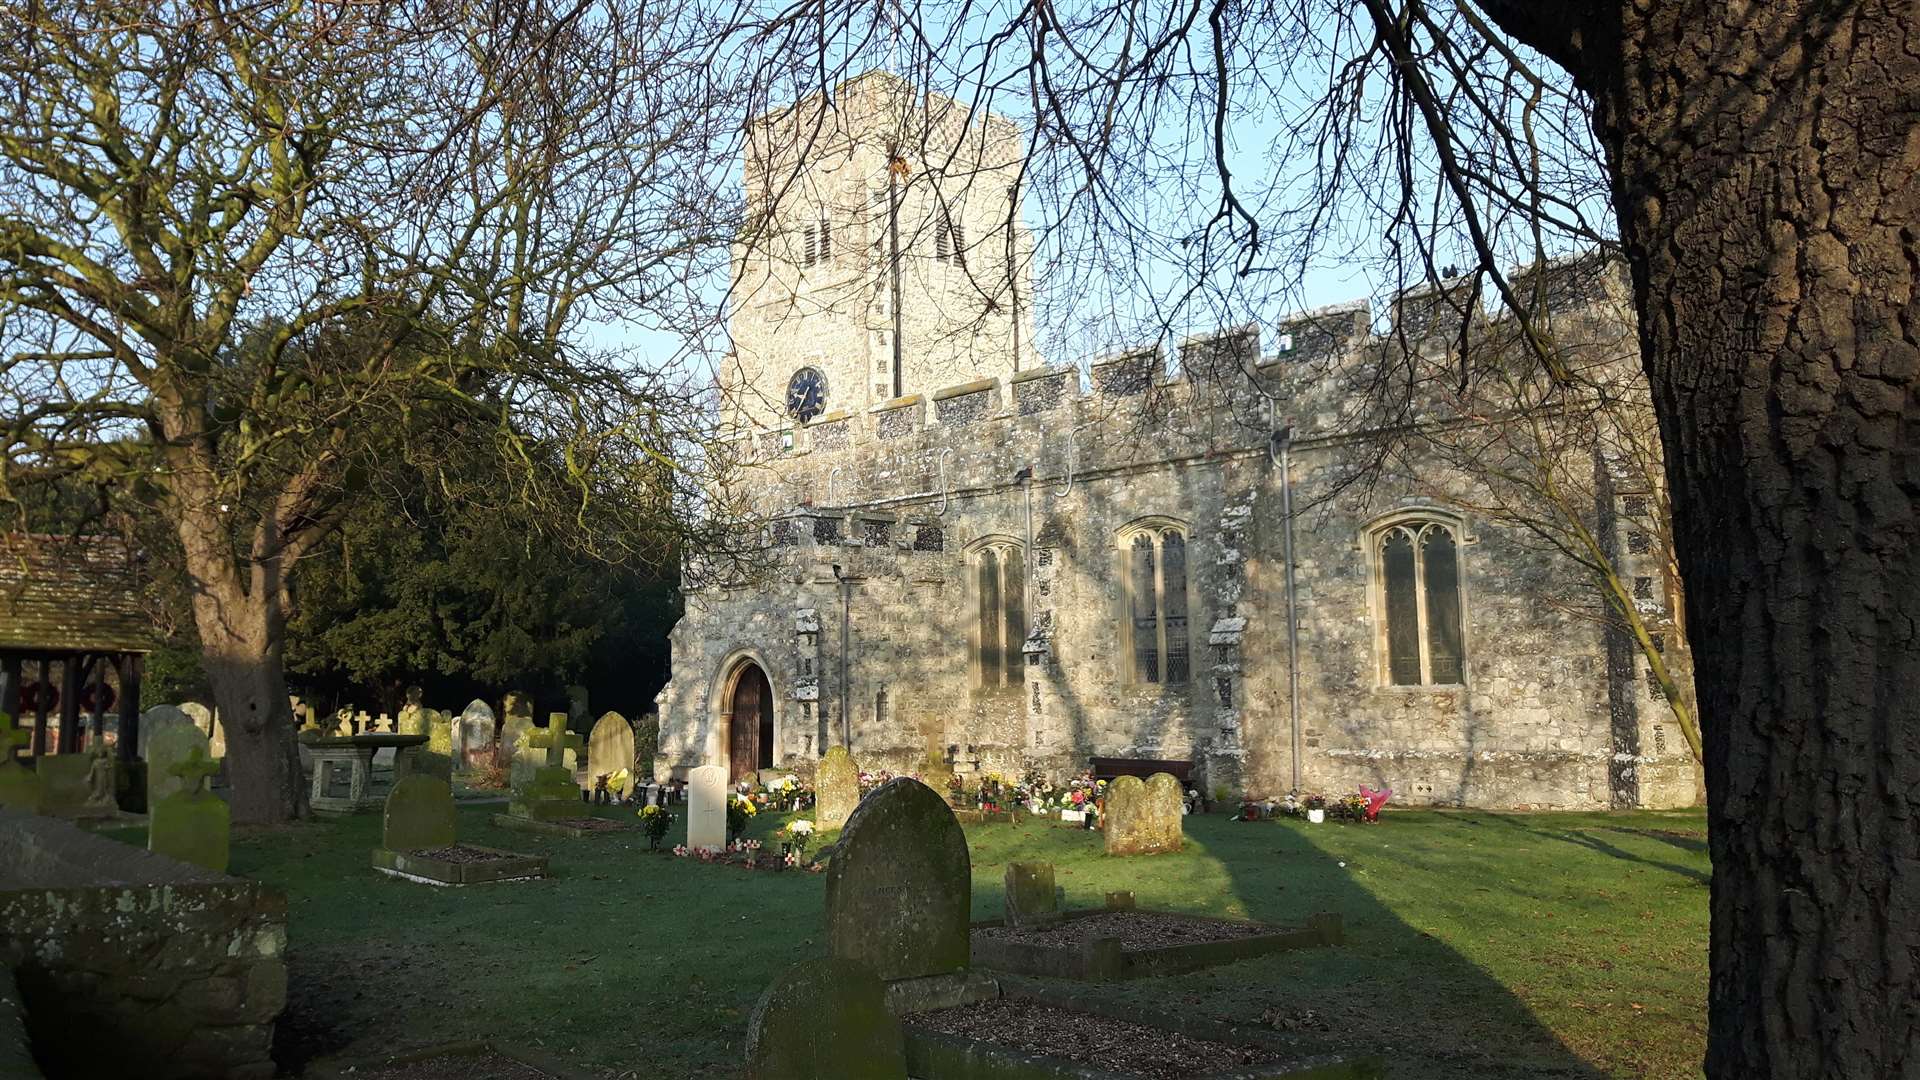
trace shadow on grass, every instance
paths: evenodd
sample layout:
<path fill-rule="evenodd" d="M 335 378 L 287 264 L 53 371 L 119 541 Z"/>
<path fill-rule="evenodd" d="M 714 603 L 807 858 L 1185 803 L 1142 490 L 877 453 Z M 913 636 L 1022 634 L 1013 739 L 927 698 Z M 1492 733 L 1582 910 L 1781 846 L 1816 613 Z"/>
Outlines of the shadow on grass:
<path fill-rule="evenodd" d="M 1561 829 L 1537 826 L 1516 815 L 1489 815 L 1487 820 L 1501 827 L 1518 830 L 1534 836 L 1579 846 L 1606 857 L 1663 871 L 1705 885 L 1712 881 L 1709 873 L 1692 867 L 1635 854 L 1595 834 L 1595 830 L 1583 828 Z M 1604 831 L 1665 843 L 1693 854 L 1704 854 L 1707 849 L 1705 839 L 1665 830 L 1639 829 L 1605 825 Z"/>
<path fill-rule="evenodd" d="M 1325 852 L 1310 839 L 1307 828 L 1281 823 L 1231 823 L 1217 815 L 1188 818 L 1188 850 L 1176 855 L 1107 859 L 1100 851 L 1100 833 L 1088 833 L 1063 860 L 1058 836 L 994 843 L 988 830 L 969 830 L 975 853 L 976 917 L 992 916 L 1002 907 L 998 879 L 1007 860 L 1052 857 L 1071 906 L 1095 906 L 1107 890 L 1131 889 L 1142 907 L 1243 917 L 1298 926 L 1313 911 L 1338 911 L 1346 922 L 1347 946 L 1291 952 L 1186 975 L 1115 985 L 1101 992 L 1144 1008 L 1190 1012 L 1230 1024 L 1264 1027 L 1332 1042 L 1353 1052 L 1378 1053 L 1388 1062 L 1389 1076 L 1438 1080 L 1550 1077 L 1589 1080 L 1607 1075 L 1571 1052 L 1505 985 L 1427 930 L 1410 924 L 1374 896 L 1367 883 L 1368 857 Z M 1352 828 L 1350 833 L 1396 838 L 1394 831 Z M 1507 916 L 1496 916 L 1486 930 L 1497 934 Z M 1476 877 L 1456 883 L 1468 891 L 1481 880 Z M 1027 831 L 1068 833 L 1039 827 Z"/>

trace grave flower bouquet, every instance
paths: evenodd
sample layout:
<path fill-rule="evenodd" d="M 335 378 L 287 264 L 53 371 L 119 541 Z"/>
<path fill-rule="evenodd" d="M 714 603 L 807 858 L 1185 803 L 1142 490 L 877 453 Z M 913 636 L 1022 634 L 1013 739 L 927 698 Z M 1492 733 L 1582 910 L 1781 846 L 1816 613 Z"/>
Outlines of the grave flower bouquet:
<path fill-rule="evenodd" d="M 737 838 L 743 833 L 747 825 L 758 812 L 754 802 L 746 796 L 736 794 L 729 799 L 727 807 L 727 833 L 730 840 Z"/>
<path fill-rule="evenodd" d="M 659 805 L 648 805 L 637 812 L 648 839 L 650 850 L 657 850 L 660 842 L 670 828 L 674 817 Z"/>
<path fill-rule="evenodd" d="M 797 867 L 803 865 L 805 848 L 815 830 L 815 823 L 810 820 L 802 819 L 790 822 L 783 831 L 782 853 L 785 864 L 790 867 Z"/>
<path fill-rule="evenodd" d="M 861 771 L 858 775 L 858 782 L 860 791 L 863 796 L 894 778 L 893 774 L 885 770 L 875 770 L 873 771 Z"/>

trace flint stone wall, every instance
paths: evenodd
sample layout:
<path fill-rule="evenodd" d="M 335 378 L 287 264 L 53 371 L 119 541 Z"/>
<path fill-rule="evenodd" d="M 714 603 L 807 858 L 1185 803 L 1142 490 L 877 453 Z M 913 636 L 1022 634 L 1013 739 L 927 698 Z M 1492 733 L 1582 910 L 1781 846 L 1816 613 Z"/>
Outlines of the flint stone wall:
<path fill-rule="evenodd" d="M 51 1075 L 266 1078 L 275 1073 L 269 1054 L 273 1024 L 286 1001 L 286 898 L 260 883 L 215 873 L 83 832 L 65 823 L 0 809 L 0 968 L 14 968 L 35 1052 Z"/>
<path fill-rule="evenodd" d="M 1291 427 L 1300 703 L 1299 787 L 1333 793 L 1391 786 L 1395 803 L 1531 809 L 1690 806 L 1699 800 L 1698 774 L 1670 714 L 1631 655 L 1610 667 L 1602 597 L 1585 570 L 1518 530 L 1458 517 L 1467 679 L 1459 686 L 1387 686 L 1369 530 L 1394 513 L 1487 502 L 1475 478 L 1438 461 L 1410 460 L 1364 484 L 1348 483 L 1368 448 L 1348 437 L 1346 410 L 1391 339 L 1370 335 L 1370 311 L 1360 304 L 1300 317 L 1260 340 L 1209 341 L 1145 361 L 1146 385 L 1106 394 L 1071 370 L 1005 380 L 990 410 L 957 424 L 939 410 L 892 409 L 846 419 L 832 443 L 814 443 L 803 425 L 753 469 L 754 505 L 787 514 L 757 578 L 687 578 L 685 614 L 672 633 L 673 678 L 661 695 L 660 778 L 727 757 L 730 677 L 742 662 L 760 663 L 774 691 L 775 766 L 795 768 L 845 738 L 863 768 L 926 774 L 927 751 L 966 746 L 982 771 L 1077 774 L 1093 756 L 1193 760 L 1196 785 L 1261 796 L 1294 786 L 1281 476 L 1269 451 L 1269 394 Z M 1184 683 L 1141 683 L 1130 675 L 1121 533 L 1150 519 L 1186 530 L 1191 677 Z M 1027 662 L 1013 686 L 986 685 L 975 671 L 975 553 L 986 544 L 1030 546 Z M 1632 329 L 1623 285 L 1602 276 L 1565 301 L 1585 341 Z M 1214 379 L 1180 380 L 1189 351 L 1214 368 L 1222 352 L 1260 359 Z M 1661 569 L 1620 542 L 1620 574 L 1662 581 Z M 850 581 L 848 650 L 840 656 L 842 587 L 834 566 Z M 1617 499 L 1599 512 L 1602 528 L 1626 535 Z M 1664 589 L 1648 599 L 1656 627 L 1672 622 Z M 890 522 L 884 546 L 866 544 L 868 521 Z M 1684 674 L 1689 664 L 1676 632 L 1667 658 Z M 906 388 L 939 399 L 938 385 Z"/>

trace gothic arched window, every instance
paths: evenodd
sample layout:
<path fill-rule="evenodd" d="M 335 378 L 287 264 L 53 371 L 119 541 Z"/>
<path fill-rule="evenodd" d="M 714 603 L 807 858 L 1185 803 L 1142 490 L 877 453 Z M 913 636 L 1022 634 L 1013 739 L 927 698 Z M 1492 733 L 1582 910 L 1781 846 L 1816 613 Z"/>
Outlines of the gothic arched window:
<path fill-rule="evenodd" d="M 1024 553 L 1019 545 L 1004 540 L 981 545 L 971 553 L 976 610 L 975 647 L 975 669 L 978 683 L 984 687 L 1017 686 L 1022 682 L 1023 647 L 1026 638 Z"/>
<path fill-rule="evenodd" d="M 1186 683 L 1190 676 L 1188 604 L 1187 535 L 1181 526 L 1164 522 L 1133 527 L 1121 534 L 1121 555 L 1124 567 L 1124 628 L 1128 641 L 1128 679 L 1137 683 Z"/>
<path fill-rule="evenodd" d="M 1436 520 L 1414 518 L 1390 523 L 1371 534 L 1379 612 L 1382 621 L 1383 673 L 1386 682 L 1395 686 L 1458 685 L 1465 683 L 1464 623 L 1459 534 L 1455 526 Z"/>

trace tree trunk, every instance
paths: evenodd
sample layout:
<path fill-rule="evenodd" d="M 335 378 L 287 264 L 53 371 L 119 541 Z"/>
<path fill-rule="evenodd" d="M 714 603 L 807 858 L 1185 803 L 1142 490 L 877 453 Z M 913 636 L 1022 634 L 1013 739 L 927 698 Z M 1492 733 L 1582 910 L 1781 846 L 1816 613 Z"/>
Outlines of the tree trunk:
<path fill-rule="evenodd" d="M 1635 287 L 1644 356 L 1665 441 L 1705 735 L 1713 882 L 1707 1073 L 1713 1078 L 1920 1076 L 1920 290 L 1920 11 L 1908 0 L 1723 4 L 1700 1 L 1622 4 L 1601 14 L 1488 0 L 1486 7 L 1504 27 L 1566 64 L 1593 98 Z"/>
<path fill-rule="evenodd" d="M 242 589 L 230 555 L 215 537 L 212 543 L 183 524 L 180 530 L 186 549 L 186 562 L 194 585 L 193 606 L 203 649 L 202 660 L 225 732 L 232 818 L 237 823 L 272 824 L 299 818 L 307 813 L 307 790 L 302 781 L 291 706 L 284 675 L 284 624 L 277 581 L 255 573 L 253 589 Z"/>

